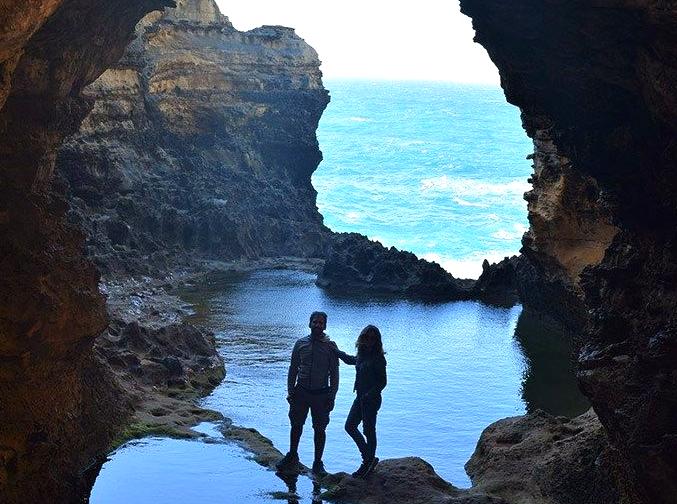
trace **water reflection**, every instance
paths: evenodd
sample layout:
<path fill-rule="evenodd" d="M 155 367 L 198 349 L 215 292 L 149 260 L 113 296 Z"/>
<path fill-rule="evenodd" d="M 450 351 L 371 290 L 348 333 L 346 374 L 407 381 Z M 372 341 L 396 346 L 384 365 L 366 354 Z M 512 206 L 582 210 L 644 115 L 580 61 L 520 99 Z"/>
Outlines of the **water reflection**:
<path fill-rule="evenodd" d="M 554 415 L 576 416 L 584 412 L 590 407 L 590 403 L 578 388 L 575 376 L 576 363 L 574 357 L 574 346 L 571 335 L 545 320 L 537 314 L 528 310 L 523 310 L 518 319 L 515 331 L 515 340 L 523 352 L 527 363 L 522 382 L 522 394 L 528 413 L 540 408 Z"/>
<path fill-rule="evenodd" d="M 216 333 L 228 371 L 226 381 L 204 401 L 205 406 L 221 411 L 240 425 L 253 425 L 285 452 L 289 441 L 285 380 L 291 349 L 296 339 L 308 333 L 308 314 L 316 309 L 329 313 L 328 334 L 344 350 L 353 352 L 355 340 L 361 328 L 371 322 L 381 328 L 387 353 L 389 381 L 379 419 L 379 452 L 382 457 L 421 456 L 433 464 L 438 472 L 458 486 L 470 485 L 463 466 L 473 451 L 481 430 L 496 419 L 523 413 L 525 409 L 520 390 L 525 363 L 519 348 L 514 344 L 513 335 L 521 307 L 495 308 L 474 302 L 424 303 L 369 295 L 352 297 L 329 294 L 315 287 L 313 275 L 300 272 L 272 270 L 255 272 L 244 279 L 236 279 L 237 289 L 231 285 L 201 301 L 208 308 L 198 320 Z M 359 455 L 342 428 L 353 397 L 354 368 L 342 366 L 340 390 L 327 432 L 326 467 L 331 472 L 355 470 L 361 461 Z M 312 461 L 312 441 L 308 435 L 301 439 L 300 453 L 302 461 Z"/>
<path fill-rule="evenodd" d="M 259 504 L 273 499 L 295 504 L 306 503 L 318 503 L 319 490 L 308 477 L 302 476 L 289 480 L 281 480 L 272 472 L 249 459 L 247 453 L 239 446 L 226 442 L 216 433 L 213 425 L 211 425 L 210 436 L 198 441 L 181 440 L 164 438 L 151 438 L 129 442 L 114 452 L 103 466 L 91 492 L 90 499 L 91 504 L 189 504 L 216 503 Z"/>
<path fill-rule="evenodd" d="M 426 304 L 388 298 L 331 296 L 314 286 L 314 275 L 290 271 L 264 271 L 242 276 L 212 277 L 208 285 L 188 290 L 183 297 L 199 306 L 193 321 L 215 331 L 227 369 L 227 377 L 204 402 L 205 406 L 222 412 L 237 424 L 255 427 L 285 452 L 289 434 L 285 379 L 292 347 L 297 338 L 307 333 L 307 315 L 316 308 L 329 313 L 328 333 L 344 351 L 351 351 L 360 328 L 374 322 L 382 331 L 387 352 L 389 381 L 379 418 L 379 457 L 387 458 L 417 455 L 429 461 L 441 476 L 458 486 L 470 486 L 463 466 L 473 452 L 481 431 L 495 420 L 540 408 L 555 414 L 575 415 L 589 407 L 575 385 L 571 339 L 518 306 L 509 309 L 492 307 L 473 302 Z M 282 479 L 248 459 L 246 453 L 236 446 L 154 438 L 124 446 L 104 465 L 92 493 L 92 503 L 233 502 L 244 504 L 272 499 L 296 503 L 319 502 L 320 489 L 306 476 Z M 353 368 L 341 366 L 341 385 L 327 433 L 325 463 L 329 472 L 352 472 L 359 464 L 359 455 L 342 428 L 352 400 Z M 312 432 L 309 427 L 300 443 L 301 462 L 312 461 Z"/>
<path fill-rule="evenodd" d="M 279 500 L 286 500 L 288 504 L 301 504 L 303 497 L 298 494 L 298 481 L 300 476 L 296 474 L 275 473 L 286 485 L 288 490 L 286 495 L 277 494 L 279 495 L 272 495 Z M 321 504 L 324 502 L 320 497 L 322 489 L 318 481 L 312 480 L 312 492 L 310 496 L 310 500 L 311 504 Z M 304 475 L 303 479 L 307 479 Z"/>

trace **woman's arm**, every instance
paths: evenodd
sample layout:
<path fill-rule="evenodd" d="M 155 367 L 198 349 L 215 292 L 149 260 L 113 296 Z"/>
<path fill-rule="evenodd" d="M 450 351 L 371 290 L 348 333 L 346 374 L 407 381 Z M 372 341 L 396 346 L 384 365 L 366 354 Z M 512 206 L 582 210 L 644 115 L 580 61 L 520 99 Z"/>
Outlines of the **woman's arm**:
<path fill-rule="evenodd" d="M 336 351 L 338 358 L 342 360 L 345 364 L 354 365 L 356 364 L 356 356 L 353 356 L 346 353 L 338 349 L 338 347 L 337 346 Z"/>

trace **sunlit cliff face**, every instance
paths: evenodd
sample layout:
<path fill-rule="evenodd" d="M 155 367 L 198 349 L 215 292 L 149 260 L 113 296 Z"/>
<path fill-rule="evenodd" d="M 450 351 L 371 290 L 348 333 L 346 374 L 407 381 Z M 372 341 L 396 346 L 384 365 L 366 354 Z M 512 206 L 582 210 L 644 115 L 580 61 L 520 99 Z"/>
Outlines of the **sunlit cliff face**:
<path fill-rule="evenodd" d="M 587 327 L 580 359 L 579 381 L 605 426 L 613 448 L 621 487 L 628 502 L 670 502 L 677 493 L 677 464 L 671 454 L 677 425 L 676 380 L 677 335 L 673 326 L 677 297 L 675 289 L 677 189 L 674 171 L 677 164 L 677 99 L 674 92 L 677 72 L 673 64 L 677 50 L 677 7 L 654 1 L 569 2 L 557 3 L 527 0 L 507 4 L 492 0 L 461 0 L 462 10 L 473 18 L 477 41 L 485 46 L 498 67 L 507 99 L 521 108 L 524 127 L 536 144 L 534 188 L 528 195 L 531 228 L 524 244 L 524 252 L 540 272 L 540 277 L 564 286 L 556 292 L 577 293 Z"/>

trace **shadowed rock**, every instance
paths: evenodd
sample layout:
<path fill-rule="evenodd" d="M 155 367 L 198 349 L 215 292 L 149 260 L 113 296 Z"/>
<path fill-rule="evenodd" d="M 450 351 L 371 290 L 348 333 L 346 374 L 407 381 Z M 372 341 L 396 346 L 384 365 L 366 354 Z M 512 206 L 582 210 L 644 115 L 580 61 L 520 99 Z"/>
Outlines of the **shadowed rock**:
<path fill-rule="evenodd" d="M 176 8 L 144 17 L 122 59 L 84 90 L 87 97 L 94 102 L 94 108 L 60 150 L 56 165 L 69 187 L 71 218 L 87 234 L 87 251 L 103 272 L 130 273 L 153 273 L 200 258 L 224 260 L 282 256 L 321 257 L 327 232 L 315 204 L 316 194 L 309 179 L 322 158 L 316 137 L 316 127 L 329 98 L 322 84 L 317 53 L 289 28 L 268 25 L 245 32 L 237 31 L 212 0 L 180 0 Z"/>
<path fill-rule="evenodd" d="M 334 502 L 346 502 L 364 504 L 507 504 L 502 499 L 471 490 L 460 490 L 438 476 L 431 465 L 417 457 L 382 460 L 366 479 L 355 478 L 345 473 L 339 473 L 327 476 L 322 481 L 323 486 L 328 487 L 327 491 L 321 494 L 321 498 Z"/>
<path fill-rule="evenodd" d="M 474 453 L 465 467 L 473 483 L 473 488 L 503 497 L 509 502 L 543 504 L 617 504 L 618 494 L 609 469 L 610 456 L 608 444 L 600 422 L 592 410 L 576 418 L 554 417 L 540 410 L 528 415 L 503 419 L 492 424 L 483 431 Z"/>
<path fill-rule="evenodd" d="M 371 241 L 363 235 L 352 233 L 338 233 L 333 236 L 324 267 L 318 276 L 317 283 L 321 287 L 339 292 L 367 292 L 396 294 L 408 297 L 432 300 L 449 300 L 468 299 L 472 296 L 471 289 L 474 281 L 456 279 L 437 264 L 419 259 L 412 253 L 393 248 L 386 248 L 378 242 Z"/>

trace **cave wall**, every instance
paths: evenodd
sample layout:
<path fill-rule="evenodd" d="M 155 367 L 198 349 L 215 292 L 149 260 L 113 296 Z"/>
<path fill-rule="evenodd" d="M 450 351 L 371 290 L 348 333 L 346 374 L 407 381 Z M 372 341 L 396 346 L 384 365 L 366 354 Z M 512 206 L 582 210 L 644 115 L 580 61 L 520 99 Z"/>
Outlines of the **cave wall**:
<path fill-rule="evenodd" d="M 72 219 L 87 235 L 87 251 L 102 272 L 153 274 L 177 263 L 189 264 L 199 258 L 224 260 L 268 256 L 321 256 L 328 231 L 316 206 L 316 194 L 310 178 L 322 158 L 316 135 L 317 124 L 330 97 L 322 84 L 318 54 L 289 28 L 266 26 L 243 32 L 236 30 L 212 0 L 180 0 L 175 8 L 149 14 L 139 23 L 134 38 L 123 57 L 83 92 L 95 104 L 75 135 L 68 138 L 58 153 L 57 170 L 68 185 Z"/>
<path fill-rule="evenodd" d="M 658 0 L 610 0 L 588 1 L 530 0 L 503 2 L 496 0 L 461 0 L 461 10 L 472 18 L 477 41 L 484 46 L 498 67 L 507 100 L 521 108 L 523 125 L 536 146 L 534 190 L 528 194 L 530 227 L 523 250 L 539 278 L 545 278 L 580 301 L 579 313 L 583 315 L 585 345 L 579 359 L 579 382 L 605 427 L 613 452 L 614 468 L 624 502 L 648 503 L 677 502 L 677 395 L 676 268 L 677 160 L 677 4 Z M 551 305 L 544 290 L 533 301 Z"/>
<path fill-rule="evenodd" d="M 102 370 L 92 364 L 90 352 L 93 339 L 106 325 L 104 301 L 98 290 L 98 273 L 82 255 L 83 236 L 65 221 L 67 204 L 52 183 L 55 154 L 64 137 L 75 131 L 91 107 L 91 101 L 81 96 L 79 91 L 121 56 L 139 19 L 149 11 L 167 4 L 161 0 L 125 0 L 117 2 L 76 0 L 15 2 L 4 0 L 0 3 L 0 258 L 0 456 L 0 502 L 44 502 L 46 494 L 53 497 L 52 502 L 67 502 L 77 489 L 78 474 L 107 446 L 114 427 L 128 411 Z"/>

